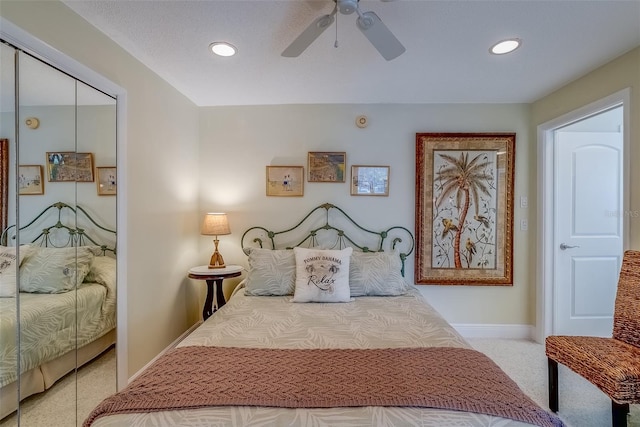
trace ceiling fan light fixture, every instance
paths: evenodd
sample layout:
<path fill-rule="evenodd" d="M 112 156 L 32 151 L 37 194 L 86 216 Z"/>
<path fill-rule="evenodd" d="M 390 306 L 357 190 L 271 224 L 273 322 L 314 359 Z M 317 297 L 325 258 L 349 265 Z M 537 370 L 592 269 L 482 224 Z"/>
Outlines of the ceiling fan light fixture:
<path fill-rule="evenodd" d="M 338 0 L 337 3 L 340 13 L 347 15 L 352 14 L 353 12 L 357 10 L 359 0 Z"/>
<path fill-rule="evenodd" d="M 490 49 L 490 53 L 498 55 L 506 54 L 512 52 L 521 46 L 521 39 L 517 38 L 512 38 L 510 39 L 503 40 L 493 45 Z"/>
<path fill-rule="evenodd" d="M 359 0 L 332 0 L 335 4 L 332 12 L 328 15 L 324 15 L 317 18 L 281 53 L 282 57 L 297 57 L 309 47 L 326 29 L 330 25 L 334 22 L 338 13 L 347 14 L 357 13 L 356 25 L 378 52 L 388 61 L 393 59 L 404 53 L 406 49 L 381 20 L 374 11 L 363 12 L 358 8 Z M 336 41 L 334 46 L 338 48 L 337 39 L 337 24 L 336 26 Z"/>
<path fill-rule="evenodd" d="M 219 56 L 228 57 L 235 55 L 237 52 L 237 48 L 231 44 L 227 42 L 214 42 L 209 45 L 210 50 L 215 54 Z"/>

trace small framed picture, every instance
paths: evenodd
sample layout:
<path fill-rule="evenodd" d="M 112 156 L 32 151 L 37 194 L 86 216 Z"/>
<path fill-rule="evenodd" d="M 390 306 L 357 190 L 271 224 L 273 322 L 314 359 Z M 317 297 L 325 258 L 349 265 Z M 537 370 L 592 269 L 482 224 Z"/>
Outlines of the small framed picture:
<path fill-rule="evenodd" d="M 60 152 L 46 152 L 48 179 L 49 182 L 94 182 L 93 156 L 92 153 Z"/>
<path fill-rule="evenodd" d="M 19 190 L 18 188 L 19 195 L 40 195 L 44 194 L 43 171 L 43 167 L 40 165 L 19 165 L 18 182 Z"/>
<path fill-rule="evenodd" d="M 113 195 L 117 195 L 117 171 L 116 167 L 96 167 L 97 183 L 97 194 L 100 196 Z"/>
<path fill-rule="evenodd" d="M 277 196 L 290 197 L 303 196 L 304 190 L 304 168 L 301 166 L 266 166 L 266 196 Z"/>
<path fill-rule="evenodd" d="M 351 169 L 351 195 L 356 196 L 389 196 L 389 176 L 390 166 L 380 166 L 354 165 Z"/>
<path fill-rule="evenodd" d="M 311 182 L 337 182 L 335 183 L 345 182 L 346 156 L 346 152 L 308 152 L 308 181 Z"/>

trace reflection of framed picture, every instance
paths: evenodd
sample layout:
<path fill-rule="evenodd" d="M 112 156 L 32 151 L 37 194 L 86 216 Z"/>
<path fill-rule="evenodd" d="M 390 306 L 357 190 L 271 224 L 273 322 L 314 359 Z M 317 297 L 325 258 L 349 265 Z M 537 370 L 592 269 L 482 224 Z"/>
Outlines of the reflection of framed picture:
<path fill-rule="evenodd" d="M 304 171 L 302 166 L 266 166 L 266 196 L 283 196 L 287 197 L 303 196 L 304 188 Z"/>
<path fill-rule="evenodd" d="M 346 156 L 346 152 L 308 152 L 308 182 L 345 182 Z"/>
<path fill-rule="evenodd" d="M 389 166 L 371 166 L 353 165 L 351 169 L 351 195 L 366 196 L 389 196 Z"/>
<path fill-rule="evenodd" d="M 18 187 L 19 195 L 40 195 L 44 194 L 43 173 L 43 169 L 41 165 L 20 165 L 18 173 Z"/>
<path fill-rule="evenodd" d="M 417 133 L 416 138 L 416 233 L 417 249 L 415 265 L 415 283 L 446 285 L 512 285 L 513 217 L 513 188 L 515 145 L 515 133 Z"/>
<path fill-rule="evenodd" d="M 117 195 L 117 171 L 116 167 L 96 167 L 97 183 L 97 194 L 101 196 L 108 195 Z"/>
<path fill-rule="evenodd" d="M 94 182 L 93 161 L 92 153 L 60 152 L 47 152 L 47 169 L 49 182 Z"/>

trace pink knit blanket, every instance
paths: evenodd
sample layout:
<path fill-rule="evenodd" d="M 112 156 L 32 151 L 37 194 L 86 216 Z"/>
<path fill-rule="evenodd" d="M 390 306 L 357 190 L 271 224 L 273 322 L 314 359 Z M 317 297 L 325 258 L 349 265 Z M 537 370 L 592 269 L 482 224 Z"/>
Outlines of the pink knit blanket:
<path fill-rule="evenodd" d="M 327 349 L 259 349 L 212 347 L 184 347 L 171 350 L 159 359 L 122 391 L 104 400 L 90 415 L 83 425 L 88 427 L 96 418 L 112 414 L 172 410 L 216 406 L 240 405 L 297 408 L 301 407 L 312 408 L 368 406 L 406 406 L 429 407 L 472 412 L 513 419 L 540 426 L 563 426 L 560 420 L 537 405 L 487 356 L 475 350 L 455 348 Z"/>

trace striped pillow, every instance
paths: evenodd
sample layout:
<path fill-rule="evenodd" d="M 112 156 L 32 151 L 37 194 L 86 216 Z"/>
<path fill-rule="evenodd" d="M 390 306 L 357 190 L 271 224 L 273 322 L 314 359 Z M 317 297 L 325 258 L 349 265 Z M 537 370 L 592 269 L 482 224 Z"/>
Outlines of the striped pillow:
<path fill-rule="evenodd" d="M 88 247 L 71 247 L 61 248 L 33 247 L 33 251 L 23 262 L 20 268 L 20 291 L 35 293 L 63 293 L 74 289 L 81 284 L 89 270 L 94 256 L 92 249 Z"/>
<path fill-rule="evenodd" d="M 249 268 L 245 284 L 245 294 L 256 296 L 274 296 L 293 295 L 295 284 L 295 259 L 293 250 L 276 250 L 257 248 L 246 248 L 244 252 L 248 252 L 249 256 L 248 260 Z"/>
<path fill-rule="evenodd" d="M 351 296 L 386 296 L 403 295 L 408 291 L 409 285 L 401 274 L 402 263 L 399 255 L 397 251 L 391 252 L 353 252 L 350 265 L 350 282 Z"/>

